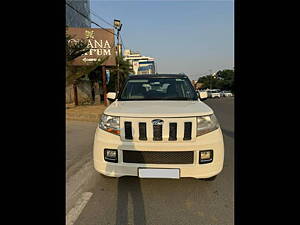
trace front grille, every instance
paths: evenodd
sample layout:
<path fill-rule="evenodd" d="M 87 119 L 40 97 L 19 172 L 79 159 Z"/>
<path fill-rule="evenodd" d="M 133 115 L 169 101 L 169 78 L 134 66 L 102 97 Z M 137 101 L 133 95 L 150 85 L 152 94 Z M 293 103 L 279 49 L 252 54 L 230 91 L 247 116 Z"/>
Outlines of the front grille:
<path fill-rule="evenodd" d="M 123 162 L 126 163 L 131 163 L 152 164 L 193 164 L 194 158 L 194 152 L 192 151 L 161 152 L 145 151 L 139 151 L 123 150 Z"/>
<path fill-rule="evenodd" d="M 121 126 L 121 136 L 123 140 L 128 141 L 134 140 L 145 141 L 158 141 L 156 142 L 163 141 L 191 141 L 196 134 L 194 130 L 195 126 L 193 124 L 193 118 L 170 118 L 164 119 L 162 124 L 152 124 L 152 118 L 148 119 L 144 118 L 143 119 L 135 118 L 125 118 L 123 121 L 123 126 Z"/>

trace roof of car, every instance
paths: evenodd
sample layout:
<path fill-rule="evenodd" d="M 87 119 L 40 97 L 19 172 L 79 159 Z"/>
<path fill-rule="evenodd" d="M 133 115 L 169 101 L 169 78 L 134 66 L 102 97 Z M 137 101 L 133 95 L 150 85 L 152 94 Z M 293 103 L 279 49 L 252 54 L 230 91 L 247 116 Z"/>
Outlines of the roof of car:
<path fill-rule="evenodd" d="M 183 74 L 148 74 L 146 75 L 131 75 L 127 78 L 132 79 L 139 79 L 156 78 L 187 78 L 187 75 Z"/>

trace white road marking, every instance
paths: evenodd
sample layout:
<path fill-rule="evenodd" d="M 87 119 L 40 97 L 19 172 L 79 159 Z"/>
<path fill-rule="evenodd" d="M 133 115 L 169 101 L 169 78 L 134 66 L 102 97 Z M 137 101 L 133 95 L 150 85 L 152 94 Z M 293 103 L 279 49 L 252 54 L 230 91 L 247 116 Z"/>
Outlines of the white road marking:
<path fill-rule="evenodd" d="M 93 162 L 94 161 L 90 160 L 84 164 L 80 169 L 76 171 L 76 173 L 70 176 L 68 172 L 67 171 L 66 180 L 67 180 L 66 185 L 66 192 L 67 202 L 66 206 L 67 208 L 67 212 L 72 208 L 79 196 L 81 196 L 81 193 L 84 192 L 84 188 L 83 188 L 93 176 L 95 174 L 93 170 Z M 77 167 L 79 166 L 75 166 L 75 170 Z"/>
<path fill-rule="evenodd" d="M 75 205 L 75 207 L 70 210 L 66 217 L 66 225 L 73 225 L 86 205 L 89 200 L 93 194 L 94 193 L 88 192 L 84 192 L 78 200 Z"/>

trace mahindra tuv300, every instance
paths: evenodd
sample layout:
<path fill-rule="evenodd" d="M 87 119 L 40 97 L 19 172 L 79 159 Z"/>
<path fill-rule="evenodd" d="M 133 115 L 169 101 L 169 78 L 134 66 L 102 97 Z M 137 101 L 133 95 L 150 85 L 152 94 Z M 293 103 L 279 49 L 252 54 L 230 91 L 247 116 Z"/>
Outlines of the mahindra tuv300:
<path fill-rule="evenodd" d="M 158 74 L 154 75 L 139 75 L 129 76 L 125 83 L 123 90 L 118 94 L 110 92 L 107 96 L 113 103 L 107 107 L 102 115 L 95 134 L 93 153 L 95 169 L 103 175 L 112 177 L 131 176 L 137 176 L 141 178 L 171 178 L 178 179 L 182 177 L 191 177 L 199 179 L 212 180 L 220 173 L 223 167 L 224 153 L 223 135 L 213 110 L 200 100 L 189 79 L 186 75 L 175 75 Z"/>

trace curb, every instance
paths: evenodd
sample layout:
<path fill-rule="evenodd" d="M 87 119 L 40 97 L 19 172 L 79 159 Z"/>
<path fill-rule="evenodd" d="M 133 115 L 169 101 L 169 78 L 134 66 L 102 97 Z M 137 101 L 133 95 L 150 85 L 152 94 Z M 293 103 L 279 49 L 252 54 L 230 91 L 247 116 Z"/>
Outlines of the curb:
<path fill-rule="evenodd" d="M 83 121 L 98 122 L 100 118 L 100 115 L 94 114 L 87 114 L 75 113 L 71 112 L 66 114 L 66 119 L 69 120 L 76 120 Z"/>
<path fill-rule="evenodd" d="M 73 106 L 68 106 L 67 104 L 66 111 L 66 120 L 89 121 L 87 122 L 99 122 L 100 117 L 103 112 L 106 108 L 106 107 L 102 105 L 84 106 L 75 107 Z"/>

